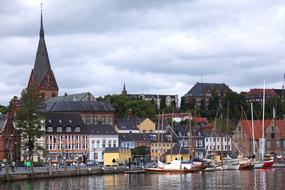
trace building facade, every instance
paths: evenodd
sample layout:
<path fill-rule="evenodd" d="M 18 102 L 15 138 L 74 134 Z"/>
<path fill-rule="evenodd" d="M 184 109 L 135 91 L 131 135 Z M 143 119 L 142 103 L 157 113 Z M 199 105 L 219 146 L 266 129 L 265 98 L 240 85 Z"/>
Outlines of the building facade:
<path fill-rule="evenodd" d="M 221 97 L 220 102 L 220 103 L 224 103 L 223 102 L 224 97 L 227 92 L 232 91 L 226 84 L 222 83 L 201 83 L 197 82 L 181 99 L 183 100 L 181 100 L 185 105 L 189 105 L 192 104 L 197 106 L 198 107 L 203 107 L 207 109 L 209 105 L 209 103 L 211 99 L 215 94 Z"/>
<path fill-rule="evenodd" d="M 241 95 L 244 96 L 245 99 L 247 103 L 255 102 L 262 103 L 263 101 L 263 92 L 264 90 L 263 89 L 259 89 L 255 88 L 254 89 L 250 89 L 250 91 L 248 92 L 242 92 Z M 265 89 L 265 97 L 266 100 L 274 97 L 277 97 L 277 94 L 274 89 Z"/>

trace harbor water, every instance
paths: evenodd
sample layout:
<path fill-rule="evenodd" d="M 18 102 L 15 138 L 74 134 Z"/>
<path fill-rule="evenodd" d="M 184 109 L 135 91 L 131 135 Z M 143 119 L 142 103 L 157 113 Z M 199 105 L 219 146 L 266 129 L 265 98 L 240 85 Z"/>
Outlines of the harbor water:
<path fill-rule="evenodd" d="M 45 179 L 29 181 L 0 182 L 0 190 L 62 190 L 81 189 L 85 190 L 104 189 L 133 189 L 137 190 L 142 189 L 173 189 L 177 190 L 182 189 L 242 189 L 250 190 L 275 189 L 285 189 L 285 169 L 262 169 L 258 170 L 246 170 L 242 171 L 236 170 L 230 171 L 210 172 L 183 174 L 125 174 L 103 175 L 84 176 L 80 177 Z"/>

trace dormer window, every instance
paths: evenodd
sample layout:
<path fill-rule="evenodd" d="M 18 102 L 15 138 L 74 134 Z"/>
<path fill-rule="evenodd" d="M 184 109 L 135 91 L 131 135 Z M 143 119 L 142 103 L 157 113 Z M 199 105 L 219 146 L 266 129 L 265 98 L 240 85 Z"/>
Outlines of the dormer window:
<path fill-rule="evenodd" d="M 53 128 L 52 127 L 48 127 L 47 130 L 47 132 L 53 132 Z"/>
<path fill-rule="evenodd" d="M 88 116 L 87 115 L 85 120 L 86 124 L 90 124 L 90 117 Z"/>
<path fill-rule="evenodd" d="M 48 120 L 48 123 L 51 124 L 53 122 L 50 120 Z"/>
<path fill-rule="evenodd" d="M 62 122 L 60 119 L 59 121 L 60 125 Z"/>
<path fill-rule="evenodd" d="M 71 127 L 66 127 L 66 132 L 71 132 L 72 131 Z"/>
<path fill-rule="evenodd" d="M 62 132 L 62 127 L 57 127 L 57 132 Z"/>
<path fill-rule="evenodd" d="M 72 124 L 72 120 L 69 120 L 69 123 Z"/>
<path fill-rule="evenodd" d="M 75 130 L 75 132 L 80 132 L 80 127 L 76 127 Z"/>
<path fill-rule="evenodd" d="M 105 124 L 105 116 L 102 116 L 102 124 Z"/>
<path fill-rule="evenodd" d="M 94 124 L 97 124 L 98 122 L 97 116 L 94 116 L 93 120 Z"/>

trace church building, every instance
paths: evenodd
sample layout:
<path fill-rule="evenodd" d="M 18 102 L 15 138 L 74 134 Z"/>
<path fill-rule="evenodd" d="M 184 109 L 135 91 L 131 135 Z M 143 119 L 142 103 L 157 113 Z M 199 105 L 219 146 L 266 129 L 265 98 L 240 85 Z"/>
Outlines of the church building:
<path fill-rule="evenodd" d="M 58 96 L 58 90 L 59 90 L 53 71 L 52 71 L 50 63 L 47 49 L 44 36 L 44 32 L 42 14 L 41 12 L 41 19 L 40 26 L 39 39 L 38 48 L 36 53 L 36 57 L 34 67 L 31 72 L 28 85 L 28 88 L 34 87 L 39 89 L 39 90 L 42 94 L 43 95 L 45 100 L 46 100 L 51 97 L 55 97 Z"/>

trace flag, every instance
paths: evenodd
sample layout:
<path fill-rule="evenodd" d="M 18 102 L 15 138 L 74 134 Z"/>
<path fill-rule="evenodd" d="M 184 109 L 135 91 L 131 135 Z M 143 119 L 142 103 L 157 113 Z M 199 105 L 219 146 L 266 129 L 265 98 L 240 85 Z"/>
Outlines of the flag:
<path fill-rule="evenodd" d="M 273 119 L 277 118 L 276 117 L 276 111 L 274 107 L 273 108 Z"/>

